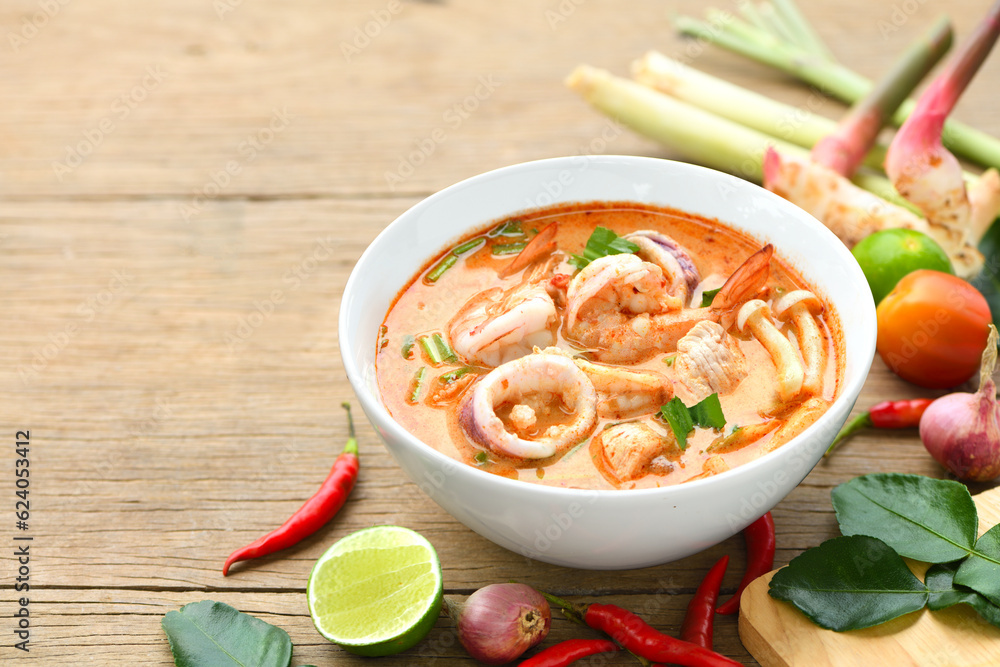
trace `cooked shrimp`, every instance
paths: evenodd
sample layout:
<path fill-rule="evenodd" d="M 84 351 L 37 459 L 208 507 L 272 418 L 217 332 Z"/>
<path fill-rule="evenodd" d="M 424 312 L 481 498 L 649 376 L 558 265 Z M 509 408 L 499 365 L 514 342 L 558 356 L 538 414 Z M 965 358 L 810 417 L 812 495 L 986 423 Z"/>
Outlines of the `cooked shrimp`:
<path fill-rule="evenodd" d="M 689 253 L 672 238 L 662 233 L 651 230 L 641 230 L 625 235 L 626 239 L 636 244 L 639 248 L 637 253 L 640 258 L 658 265 L 664 272 L 669 284 L 668 293 L 680 297 L 684 305 L 688 305 L 690 297 L 700 281 L 700 275 Z"/>
<path fill-rule="evenodd" d="M 593 384 L 598 396 L 597 410 L 600 417 L 611 419 L 625 419 L 655 412 L 674 395 L 672 386 L 667 377 L 651 371 L 640 371 L 596 364 L 577 357 L 575 362 L 587 375 Z"/>
<path fill-rule="evenodd" d="M 475 442 L 499 454 L 519 459 L 542 459 L 550 457 L 588 437 L 595 427 L 597 418 L 597 394 L 587 375 L 566 356 L 538 352 L 500 365 L 477 382 L 468 393 L 460 408 L 459 423 L 467 435 Z M 510 415 L 506 421 L 497 414 L 507 407 Z"/>
<path fill-rule="evenodd" d="M 625 253 L 606 256 L 594 260 L 579 272 L 571 281 L 567 289 L 567 304 L 566 321 L 568 330 L 574 329 L 580 316 L 599 317 L 607 313 L 617 313 L 628 315 L 659 313 L 680 309 L 683 305 L 680 299 L 671 296 L 667 290 L 667 282 L 661 268 L 634 255 Z"/>
<path fill-rule="evenodd" d="M 752 256 L 730 276 L 708 308 L 682 308 L 679 298 L 666 292 L 666 282 L 659 267 L 632 255 L 611 255 L 594 261 L 573 278 L 567 290 L 567 315 L 565 329 L 568 338 L 588 348 L 595 361 L 615 363 L 636 363 L 659 353 L 672 351 L 681 337 L 700 321 L 709 320 L 721 322 L 726 329 L 731 325 L 738 307 L 761 291 L 769 277 L 769 263 L 773 248 L 768 245 Z"/>
<path fill-rule="evenodd" d="M 556 338 L 555 325 L 558 320 L 557 307 L 536 272 L 523 282 L 506 290 L 496 287 L 474 295 L 449 322 L 448 330 L 453 350 L 468 363 L 494 367 L 530 353 L 535 346 L 542 347 L 554 344 Z"/>

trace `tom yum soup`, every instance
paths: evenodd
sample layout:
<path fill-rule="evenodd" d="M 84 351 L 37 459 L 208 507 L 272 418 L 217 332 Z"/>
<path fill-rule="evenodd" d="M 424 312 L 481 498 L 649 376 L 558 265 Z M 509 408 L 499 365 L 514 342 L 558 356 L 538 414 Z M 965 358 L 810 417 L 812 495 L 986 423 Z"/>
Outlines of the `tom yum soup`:
<path fill-rule="evenodd" d="M 765 245 L 721 223 L 676 211 L 626 203 L 588 203 L 548 208 L 492 224 L 434 257 L 400 294 L 386 316 L 377 345 L 376 372 L 380 393 L 393 418 L 425 443 L 458 460 L 492 473 L 539 484 L 594 489 L 648 487 L 679 483 L 724 472 L 781 446 L 818 418 L 836 397 L 842 373 L 842 340 L 836 315 L 781 257 L 781 248 Z"/>

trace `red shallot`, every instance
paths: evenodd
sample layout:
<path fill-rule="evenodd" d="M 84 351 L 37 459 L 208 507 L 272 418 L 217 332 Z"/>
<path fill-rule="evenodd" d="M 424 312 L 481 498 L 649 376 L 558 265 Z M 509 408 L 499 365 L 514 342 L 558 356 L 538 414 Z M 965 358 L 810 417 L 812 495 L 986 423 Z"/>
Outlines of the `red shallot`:
<path fill-rule="evenodd" d="M 991 376 L 996 366 L 998 333 L 991 323 L 989 337 L 982 357 L 979 391 L 974 394 L 961 392 L 949 394 L 935 400 L 926 410 L 921 418 L 919 426 L 920 437 L 928 451 L 939 463 L 955 475 L 959 480 L 980 482 L 992 480 L 1000 476 L 1000 406 L 997 401 L 995 384 Z"/>
<path fill-rule="evenodd" d="M 446 599 L 449 614 L 455 619 L 459 641 L 470 655 L 478 661 L 488 664 L 502 664 L 516 659 L 527 650 L 544 640 L 549 631 L 551 623 L 551 611 L 548 603 L 541 593 L 527 585 L 514 583 L 490 584 L 476 591 L 463 604 Z"/>

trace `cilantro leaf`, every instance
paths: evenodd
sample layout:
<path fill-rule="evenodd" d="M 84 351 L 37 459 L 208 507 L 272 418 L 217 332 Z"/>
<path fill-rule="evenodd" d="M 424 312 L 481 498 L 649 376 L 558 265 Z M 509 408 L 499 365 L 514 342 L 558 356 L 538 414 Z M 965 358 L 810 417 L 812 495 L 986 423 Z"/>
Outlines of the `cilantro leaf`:
<path fill-rule="evenodd" d="M 661 406 L 660 415 L 670 426 L 682 451 L 687 449 L 687 438 L 696 425 L 705 428 L 720 429 L 724 427 L 726 422 L 717 393 L 714 393 L 693 406 L 687 407 L 677 395 L 665 405 Z"/>
<path fill-rule="evenodd" d="M 624 238 L 618 236 L 611 230 L 597 225 L 589 237 L 582 255 L 572 255 L 568 261 L 578 269 L 582 269 L 592 261 L 601 257 L 617 254 L 635 254 L 639 248 L 636 244 Z"/>
<path fill-rule="evenodd" d="M 660 414 L 669 424 L 682 451 L 686 450 L 687 444 L 687 436 L 694 428 L 694 423 L 689 411 L 680 398 L 675 396 L 671 401 L 661 407 Z"/>
<path fill-rule="evenodd" d="M 717 393 L 713 393 L 695 405 L 690 407 L 689 410 L 693 423 L 704 428 L 721 429 L 726 425 L 726 420 L 723 414 L 721 404 Z"/>

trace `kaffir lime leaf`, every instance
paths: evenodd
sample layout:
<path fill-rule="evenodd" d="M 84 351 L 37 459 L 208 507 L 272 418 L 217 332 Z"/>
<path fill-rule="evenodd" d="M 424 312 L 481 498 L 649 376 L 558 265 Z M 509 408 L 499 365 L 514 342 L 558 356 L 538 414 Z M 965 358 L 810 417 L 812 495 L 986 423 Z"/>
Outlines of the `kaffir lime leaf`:
<path fill-rule="evenodd" d="M 443 597 L 443 580 L 440 562 L 433 547 L 424 537 L 407 528 L 385 525 L 361 530 L 345 537 L 331 546 L 316 563 L 308 581 L 307 596 L 311 617 L 320 634 L 350 652 L 366 656 L 380 656 L 398 653 L 414 646 L 428 634 L 439 615 Z"/>

